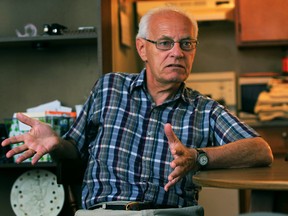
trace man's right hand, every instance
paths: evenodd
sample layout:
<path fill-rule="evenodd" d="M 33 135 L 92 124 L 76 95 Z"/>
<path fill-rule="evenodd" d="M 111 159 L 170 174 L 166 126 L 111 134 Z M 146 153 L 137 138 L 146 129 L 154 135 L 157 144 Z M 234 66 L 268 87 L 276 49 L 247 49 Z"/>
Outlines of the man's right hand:
<path fill-rule="evenodd" d="M 30 126 L 31 130 L 24 134 L 11 137 L 6 139 L 2 142 L 2 146 L 7 146 L 11 144 L 22 143 L 22 144 L 14 148 L 7 152 L 6 157 L 8 158 L 12 157 L 17 154 L 22 153 L 15 162 L 20 163 L 29 158 L 33 157 L 31 162 L 33 165 L 38 162 L 39 159 L 44 155 L 50 152 L 55 149 L 60 142 L 60 138 L 54 130 L 47 124 L 37 120 L 29 117 L 21 113 L 17 113 L 16 118 L 23 123 Z"/>

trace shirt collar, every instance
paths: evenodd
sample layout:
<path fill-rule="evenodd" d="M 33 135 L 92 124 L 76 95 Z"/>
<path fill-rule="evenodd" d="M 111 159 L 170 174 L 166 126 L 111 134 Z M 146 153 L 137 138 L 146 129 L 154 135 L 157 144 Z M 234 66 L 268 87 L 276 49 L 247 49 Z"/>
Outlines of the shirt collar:
<path fill-rule="evenodd" d="M 134 89 L 135 90 L 137 88 L 145 85 L 146 68 L 144 68 L 138 75 L 131 84 L 130 86 L 129 93 L 132 93 Z"/>
<path fill-rule="evenodd" d="M 142 87 L 147 90 L 147 87 L 145 82 L 146 78 L 146 68 L 144 68 L 134 80 L 131 84 L 129 91 L 130 94 L 135 90 L 140 87 Z M 180 87 L 177 93 L 173 99 L 171 100 L 176 100 L 180 98 L 185 102 L 187 103 L 191 103 L 193 99 L 193 97 L 191 97 L 194 91 L 191 93 L 192 92 L 188 90 L 185 83 L 183 82 Z"/>

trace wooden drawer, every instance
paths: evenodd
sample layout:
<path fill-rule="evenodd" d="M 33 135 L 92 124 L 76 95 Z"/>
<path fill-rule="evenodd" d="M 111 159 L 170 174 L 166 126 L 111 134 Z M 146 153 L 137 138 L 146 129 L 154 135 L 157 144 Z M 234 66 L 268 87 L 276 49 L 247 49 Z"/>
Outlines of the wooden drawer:
<path fill-rule="evenodd" d="M 270 145 L 274 155 L 282 155 L 287 153 L 288 151 L 288 126 L 286 127 L 282 126 L 264 127 L 259 126 L 253 128 L 270 144 Z"/>

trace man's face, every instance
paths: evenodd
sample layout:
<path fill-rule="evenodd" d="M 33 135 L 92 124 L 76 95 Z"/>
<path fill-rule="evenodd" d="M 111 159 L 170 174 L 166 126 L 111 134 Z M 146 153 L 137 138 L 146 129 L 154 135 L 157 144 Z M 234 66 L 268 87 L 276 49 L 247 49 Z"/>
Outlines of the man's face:
<path fill-rule="evenodd" d="M 141 39 L 143 45 L 142 49 L 139 53 L 142 59 L 145 63 L 146 61 L 147 77 L 159 83 L 164 84 L 179 83 L 185 81 L 189 75 L 191 71 L 195 55 L 196 50 L 186 51 L 181 49 L 179 43 L 175 43 L 172 49 L 164 51 L 157 49 L 155 44 Z M 174 12 L 172 13 L 168 13 L 164 15 L 154 15 L 151 20 L 150 27 L 147 39 L 155 41 L 162 39 L 166 40 L 171 40 L 175 42 L 182 41 L 186 39 L 195 39 L 193 32 L 193 27 L 190 21 L 186 18 Z"/>

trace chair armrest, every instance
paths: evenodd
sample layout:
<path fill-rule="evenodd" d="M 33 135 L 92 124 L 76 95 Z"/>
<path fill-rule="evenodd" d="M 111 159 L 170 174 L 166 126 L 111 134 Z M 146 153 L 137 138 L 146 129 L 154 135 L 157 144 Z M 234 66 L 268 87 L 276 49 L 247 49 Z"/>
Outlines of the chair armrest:
<path fill-rule="evenodd" d="M 85 170 L 85 165 L 83 161 L 79 159 L 63 159 L 58 162 L 57 163 L 57 167 L 56 171 L 57 181 L 58 184 L 65 184 L 69 185 L 74 184 L 82 184 L 84 174 Z"/>

